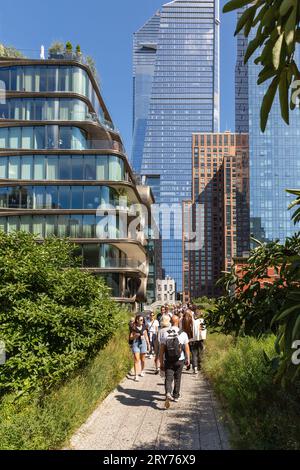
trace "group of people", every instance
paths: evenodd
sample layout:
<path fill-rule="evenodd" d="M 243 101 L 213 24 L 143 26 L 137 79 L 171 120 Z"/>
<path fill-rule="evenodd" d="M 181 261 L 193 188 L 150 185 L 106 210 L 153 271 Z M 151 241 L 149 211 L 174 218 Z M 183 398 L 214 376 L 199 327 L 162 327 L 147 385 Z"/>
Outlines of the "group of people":
<path fill-rule="evenodd" d="M 162 306 L 157 316 L 151 311 L 147 317 L 139 313 L 135 318 L 131 319 L 129 326 L 129 340 L 134 358 L 135 381 L 139 381 L 139 377 L 144 377 L 145 360 L 147 352 L 151 359 L 154 355 L 155 374 L 161 374 L 165 379 L 165 406 L 169 409 L 171 400 L 178 401 L 180 398 L 180 390 L 182 373 L 185 365 L 188 371 L 192 365 L 193 373 L 197 374 L 200 367 L 202 354 L 205 348 L 204 343 L 206 336 L 206 327 L 201 310 L 196 306 L 189 304 L 179 304 L 170 306 L 166 305 Z"/>

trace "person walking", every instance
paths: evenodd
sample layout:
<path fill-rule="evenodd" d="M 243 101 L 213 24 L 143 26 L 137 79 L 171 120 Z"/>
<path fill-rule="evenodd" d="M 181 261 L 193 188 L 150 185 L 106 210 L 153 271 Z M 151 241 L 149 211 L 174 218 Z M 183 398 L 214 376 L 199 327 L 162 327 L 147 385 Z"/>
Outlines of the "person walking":
<path fill-rule="evenodd" d="M 165 392 L 166 396 L 165 401 L 165 406 L 168 410 L 170 406 L 170 402 L 173 398 L 176 403 L 179 399 L 180 395 L 181 380 L 184 363 L 186 359 L 186 365 L 189 365 L 190 361 L 190 356 L 189 343 L 187 334 L 179 329 L 179 319 L 177 315 L 173 315 L 171 321 L 171 327 L 161 335 L 160 346 L 160 366 L 162 371 L 165 371 Z"/>
<path fill-rule="evenodd" d="M 142 377 L 144 376 L 145 358 L 146 352 L 150 350 L 150 345 L 146 326 L 142 315 L 137 315 L 135 318 L 135 322 L 131 329 L 130 336 L 130 340 L 132 340 L 132 350 L 134 358 L 135 381 L 139 381 L 138 375 Z"/>
<path fill-rule="evenodd" d="M 156 320 L 153 312 L 151 312 L 148 319 L 146 321 L 147 332 L 148 334 L 150 344 L 150 348 L 149 357 L 151 358 L 155 351 L 155 347 L 158 333 L 159 323 L 157 319 Z"/>
<path fill-rule="evenodd" d="M 188 337 L 189 343 L 191 342 L 194 335 L 193 324 L 193 312 L 189 309 L 187 309 L 184 314 L 181 320 L 180 325 L 181 329 L 186 333 Z M 186 367 L 187 370 L 190 370 L 190 365 L 189 363 Z"/>
<path fill-rule="evenodd" d="M 195 317 L 193 320 L 193 337 L 190 342 L 190 347 L 192 355 L 192 365 L 194 374 L 197 374 L 201 366 L 201 360 L 203 352 L 205 348 L 204 346 L 204 342 L 206 339 L 206 334 L 207 332 L 204 319 L 201 311 L 198 308 L 195 313 Z"/>
<path fill-rule="evenodd" d="M 155 356 L 154 360 L 155 364 L 155 375 L 159 374 L 160 370 L 160 347 L 161 337 L 164 333 L 166 331 L 171 327 L 169 315 L 163 315 L 161 318 L 159 325 L 158 332 L 155 343 Z"/>
<path fill-rule="evenodd" d="M 160 323 L 162 316 L 165 315 L 165 306 L 161 306 L 160 311 L 157 316 L 157 319 L 159 322 Z"/>

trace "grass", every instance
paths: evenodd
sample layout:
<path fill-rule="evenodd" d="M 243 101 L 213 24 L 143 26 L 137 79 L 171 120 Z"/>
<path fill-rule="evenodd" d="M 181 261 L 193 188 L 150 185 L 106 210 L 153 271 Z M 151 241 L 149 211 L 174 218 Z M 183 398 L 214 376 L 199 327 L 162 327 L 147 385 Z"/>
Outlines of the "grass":
<path fill-rule="evenodd" d="M 123 378 L 131 367 L 132 363 L 131 354 L 128 344 L 128 327 L 126 323 L 108 344 L 86 367 L 81 370 L 63 385 L 46 396 L 42 397 L 33 395 L 24 399 L 16 400 L 14 395 L 5 396 L 0 403 L 0 450 L 38 450 L 57 449 L 65 446 L 72 435 L 86 420 L 96 407 L 117 385 Z"/>
<path fill-rule="evenodd" d="M 211 382 L 229 418 L 231 434 L 232 447 L 238 449 L 246 449 L 269 450 L 273 449 L 300 450 L 300 384 L 298 383 L 286 390 L 282 389 L 279 384 L 274 383 L 273 372 L 262 356 L 264 350 L 270 358 L 275 355 L 274 346 L 274 337 L 270 336 L 258 340 L 254 338 L 239 338 L 236 342 L 232 337 L 219 334 L 213 334 L 209 337 L 203 365 L 204 372 Z"/>

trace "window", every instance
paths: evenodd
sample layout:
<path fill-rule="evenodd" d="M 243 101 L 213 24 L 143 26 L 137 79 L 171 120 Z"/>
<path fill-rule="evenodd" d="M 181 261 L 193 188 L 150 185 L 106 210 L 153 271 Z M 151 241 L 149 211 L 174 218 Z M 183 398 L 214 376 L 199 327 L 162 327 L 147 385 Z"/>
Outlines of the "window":
<path fill-rule="evenodd" d="M 83 257 L 83 266 L 86 267 L 98 267 L 99 265 L 99 245 L 91 244 L 85 244 L 87 245 L 82 245 Z"/>
<path fill-rule="evenodd" d="M 93 156 L 85 156 L 84 159 L 85 176 L 84 179 L 87 180 L 96 180 L 96 174 L 95 157 Z"/>
<path fill-rule="evenodd" d="M 32 156 L 24 156 L 22 157 L 21 166 L 21 179 L 28 179 L 28 180 L 32 179 L 32 172 L 33 160 Z"/>
<path fill-rule="evenodd" d="M 73 155 L 72 158 L 72 179 L 75 180 L 83 180 L 83 156 L 79 155 Z"/>
<path fill-rule="evenodd" d="M 69 156 L 60 156 L 58 162 L 59 160 L 59 179 L 63 180 L 67 180 L 71 179 L 71 157 Z"/>
<path fill-rule="evenodd" d="M 34 176 L 33 176 L 35 180 L 41 180 L 45 178 L 45 157 L 43 156 L 35 155 L 34 158 Z"/>
<path fill-rule="evenodd" d="M 74 209 L 81 209 L 83 206 L 83 190 L 82 186 L 77 186 L 72 188 L 71 197 L 71 208 Z"/>

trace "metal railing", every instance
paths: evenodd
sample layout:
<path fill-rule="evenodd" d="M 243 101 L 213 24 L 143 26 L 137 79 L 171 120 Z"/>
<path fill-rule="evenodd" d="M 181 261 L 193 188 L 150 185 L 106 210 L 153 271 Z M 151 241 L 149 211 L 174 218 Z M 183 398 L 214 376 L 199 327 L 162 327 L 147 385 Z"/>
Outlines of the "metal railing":
<path fill-rule="evenodd" d="M 144 273 L 145 272 L 147 267 L 147 263 L 145 262 L 141 262 L 137 260 L 131 258 L 121 259 L 110 258 L 106 258 L 101 262 L 99 267 L 104 269 L 115 268 L 130 268 L 137 269 Z"/>

